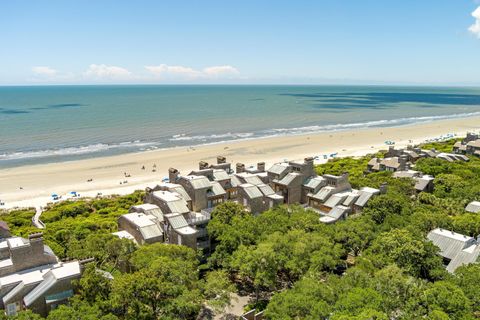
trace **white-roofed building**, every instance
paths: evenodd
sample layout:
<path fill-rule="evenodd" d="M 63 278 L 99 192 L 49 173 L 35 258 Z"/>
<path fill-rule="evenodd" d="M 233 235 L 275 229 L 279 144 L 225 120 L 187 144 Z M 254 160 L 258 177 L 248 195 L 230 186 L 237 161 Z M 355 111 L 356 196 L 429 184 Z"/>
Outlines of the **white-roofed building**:
<path fill-rule="evenodd" d="M 219 182 L 211 181 L 206 177 L 201 175 L 190 175 L 186 176 L 179 176 L 176 181 L 183 186 L 186 191 L 192 200 L 192 211 L 200 211 L 203 209 L 212 208 L 226 200 L 227 194 Z M 212 180 L 213 178 L 213 169 L 212 171 Z"/>
<path fill-rule="evenodd" d="M 45 315 L 52 309 L 63 303 L 74 294 L 71 282 L 81 277 L 81 267 L 79 261 L 74 261 L 72 262 L 68 262 L 60 263 L 52 268 L 48 272 L 44 273 L 42 281 L 31 291 L 23 299 L 24 304 L 27 308 L 32 309 L 41 314 Z"/>
<path fill-rule="evenodd" d="M 239 173 L 235 174 L 238 179 L 243 183 L 249 183 L 247 184 L 257 185 L 264 184 L 264 182 L 256 175 L 251 173 L 245 172 L 241 172 L 243 173 Z"/>
<path fill-rule="evenodd" d="M 51 309 L 64 302 L 73 295 L 73 288 L 71 281 L 81 277 L 81 267 L 78 261 L 61 263 L 50 248 L 44 245 L 41 233 L 30 235 L 28 239 L 14 237 L 3 239 L 0 243 L 1 266 L 0 283 L 0 308 L 5 309 L 6 314 L 12 316 L 25 309 L 29 309 L 45 317 Z"/>
<path fill-rule="evenodd" d="M 322 178 L 321 183 L 316 193 L 309 193 L 306 195 L 307 201 L 308 206 L 324 212 L 327 212 L 336 205 L 338 205 L 333 203 L 337 200 L 339 205 L 348 197 L 348 193 L 352 191 L 351 185 L 348 180 L 348 174 L 344 173 L 343 175 L 338 176 L 327 174 L 323 175 Z M 343 195 L 332 197 L 339 193 Z M 328 200 L 330 202 L 327 204 Z"/>
<path fill-rule="evenodd" d="M 154 194 L 156 192 L 162 191 L 169 192 L 175 194 L 185 202 L 189 211 L 192 207 L 192 200 L 182 185 L 174 183 L 163 182 L 152 188 L 147 188 L 146 193 L 145 202 L 155 204 L 161 208 L 163 213 L 168 213 L 169 209 L 163 206 L 162 210 L 162 206 L 166 199 L 160 196 L 161 197 L 156 198 Z M 164 212 L 165 209 L 168 212 Z"/>
<path fill-rule="evenodd" d="M 280 162 L 282 163 L 277 163 L 271 166 L 267 171 L 268 176 L 270 181 L 277 180 L 281 180 L 286 174 L 290 172 L 290 168 L 288 162 Z"/>
<path fill-rule="evenodd" d="M 235 183 L 232 181 L 234 178 L 237 180 L 239 179 L 234 175 L 229 175 L 226 170 L 220 169 L 215 169 L 213 172 L 214 181 L 220 184 L 225 191 L 226 193 L 226 200 L 235 199 L 237 195 L 237 189 L 236 187 L 241 183 Z"/>
<path fill-rule="evenodd" d="M 146 196 L 146 200 L 158 206 L 161 210 L 163 214 L 173 213 L 188 214 L 190 210 L 187 203 L 184 199 L 180 194 L 176 192 L 166 191 L 154 191 L 154 192 Z"/>
<path fill-rule="evenodd" d="M 431 231 L 427 236 L 428 239 L 440 249 L 440 254 L 444 259 L 447 271 L 453 273 L 456 269 L 462 265 L 477 262 L 480 255 L 480 245 L 475 238 L 464 235 L 448 230 L 438 228 Z"/>
<path fill-rule="evenodd" d="M 35 266 L 53 264 L 57 263 L 57 258 L 49 247 L 43 243 L 42 233 L 29 235 L 29 239 L 18 237 L 11 237 L 0 241 L 0 276 L 31 268 Z"/>
<path fill-rule="evenodd" d="M 243 183 L 238 188 L 238 194 L 237 198 L 238 202 L 244 206 L 248 210 L 254 214 L 262 213 L 265 209 L 264 195 L 260 189 L 255 185 L 247 183 Z"/>
<path fill-rule="evenodd" d="M 409 178 L 413 179 L 415 183 L 414 187 L 417 192 L 433 192 L 434 188 L 434 177 L 433 177 L 429 175 L 425 175 L 422 173 L 418 171 L 410 170 L 406 170 L 404 171 L 396 171 L 393 175 L 393 177 L 398 178 Z"/>
<path fill-rule="evenodd" d="M 137 212 L 138 213 L 143 213 L 146 215 L 151 215 L 157 218 L 159 222 L 163 222 L 163 214 L 161 209 L 156 205 L 148 203 L 132 206 L 129 210 L 129 213 Z"/>
<path fill-rule="evenodd" d="M 474 213 L 479 213 L 480 211 L 480 202 L 478 201 L 472 201 L 467 205 L 465 209 L 467 212 Z"/>
<path fill-rule="evenodd" d="M 129 233 L 135 240 L 135 242 L 141 245 L 148 243 L 163 242 L 164 240 L 163 232 L 161 223 L 157 217 L 153 215 L 147 214 L 142 213 L 144 212 L 131 212 L 133 213 L 124 214 L 118 218 L 118 226 L 120 231 L 126 231 L 120 234 L 116 234 L 117 236 L 121 236 L 125 238 L 130 238 L 127 236 L 125 236 L 125 232 Z"/>
<path fill-rule="evenodd" d="M 282 163 L 276 164 L 267 171 L 270 182 L 275 192 L 283 197 L 286 204 L 300 203 L 305 202 L 307 193 L 311 193 L 311 187 L 303 187 L 311 181 L 311 179 L 316 177 L 314 166 L 314 158 L 309 157 L 301 161 L 291 161 L 286 164 Z M 311 186 L 315 185 L 313 182 Z"/>
<path fill-rule="evenodd" d="M 474 133 L 469 132 L 466 136 L 462 141 L 458 141 L 454 144 L 453 148 L 453 152 L 456 154 L 470 154 L 474 155 L 476 150 L 480 150 L 480 144 L 479 135 Z"/>
<path fill-rule="evenodd" d="M 338 205 L 334 207 L 327 213 L 321 215 L 323 216 L 320 217 L 320 221 L 327 224 L 334 223 L 342 219 L 346 219 L 351 210 L 348 206 Z"/>
<path fill-rule="evenodd" d="M 180 214 L 165 214 L 165 228 L 166 242 L 179 245 L 184 245 L 197 250 L 197 231 L 194 227 L 190 226 L 184 216 Z"/>

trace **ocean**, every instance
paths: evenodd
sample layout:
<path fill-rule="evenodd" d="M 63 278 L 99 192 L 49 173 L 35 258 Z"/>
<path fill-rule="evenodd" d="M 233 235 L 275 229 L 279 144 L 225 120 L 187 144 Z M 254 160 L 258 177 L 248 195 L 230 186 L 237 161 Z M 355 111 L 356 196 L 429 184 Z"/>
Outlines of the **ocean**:
<path fill-rule="evenodd" d="M 64 161 L 156 149 L 212 143 L 233 140 L 362 128 L 399 126 L 415 123 L 480 115 L 480 88 L 455 88 L 356 86 L 234 86 L 143 85 L 114 86 L 38 86 L 0 87 L 0 168 L 33 164 Z"/>

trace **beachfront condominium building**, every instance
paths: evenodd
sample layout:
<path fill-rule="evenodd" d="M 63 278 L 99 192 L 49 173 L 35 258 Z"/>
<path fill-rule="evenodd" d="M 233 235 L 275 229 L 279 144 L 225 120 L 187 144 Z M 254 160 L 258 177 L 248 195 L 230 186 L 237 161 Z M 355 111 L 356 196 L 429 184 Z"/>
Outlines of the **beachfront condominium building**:
<path fill-rule="evenodd" d="M 480 156 L 480 138 L 478 134 L 471 133 L 467 133 L 467 135 L 462 141 L 458 141 L 454 144 L 453 149 L 453 153 L 458 154 Z"/>
<path fill-rule="evenodd" d="M 320 221 L 327 223 L 333 223 L 341 219 L 345 219 L 349 214 L 356 213 L 360 213 L 372 197 L 381 193 L 379 189 L 364 187 L 359 190 L 353 189 L 348 180 L 348 174 L 346 173 L 339 176 L 331 175 L 327 174 L 317 178 L 315 182 L 310 181 L 309 186 L 314 187 L 307 195 L 307 206 L 318 212 L 321 216 Z"/>
<path fill-rule="evenodd" d="M 408 161 L 408 156 L 403 155 L 400 157 L 372 158 L 368 163 L 367 166 L 367 172 L 374 172 L 387 171 L 392 172 L 408 170 L 410 168 L 410 164 Z"/>
<path fill-rule="evenodd" d="M 267 173 L 271 184 L 275 192 L 282 196 L 286 204 L 301 203 L 307 191 L 304 186 L 308 181 L 316 175 L 314 168 L 314 159 L 310 156 L 309 158 L 305 158 L 303 162 L 295 161 L 291 161 L 287 163 L 282 163 L 276 164 L 269 169 Z"/>
<path fill-rule="evenodd" d="M 190 209 L 193 205 L 190 197 L 184 188 L 180 184 L 166 183 L 161 183 L 153 189 L 147 189 L 145 201 L 158 207 L 162 217 L 161 222 L 164 233 L 164 240 L 166 243 L 181 244 L 194 248 L 208 249 L 208 236 L 206 232 L 206 227 L 210 218 L 210 213 L 205 210 L 201 210 L 201 212 L 195 212 Z"/>
<path fill-rule="evenodd" d="M 429 175 L 425 175 L 419 171 L 411 170 L 407 170 L 403 171 L 396 171 L 393 175 L 393 177 L 398 178 L 409 178 L 414 180 L 414 188 L 417 193 L 422 192 L 427 192 L 431 193 L 434 189 L 434 177 Z"/>
<path fill-rule="evenodd" d="M 151 211 L 160 211 L 158 207 L 150 204 L 143 204 L 145 205 L 135 206 L 130 209 L 130 213 L 122 215 L 118 219 L 118 226 L 119 232 L 115 233 L 114 234 L 122 238 L 130 239 L 139 244 L 149 244 L 157 242 L 164 242 L 164 234 L 162 225 L 164 221 L 162 213 L 154 214 Z M 142 207 L 148 207 L 145 213 Z"/>
<path fill-rule="evenodd" d="M 208 253 L 210 249 L 210 241 L 207 231 L 207 226 L 211 218 L 211 213 L 217 205 L 226 201 L 234 201 L 242 205 L 254 215 L 283 204 L 300 204 L 313 209 L 320 214 L 322 222 L 332 223 L 362 210 L 370 198 L 381 191 L 366 187 L 359 190 L 352 189 L 346 173 L 340 176 L 329 175 L 317 176 L 314 167 L 313 158 L 306 158 L 302 161 L 293 161 L 276 163 L 267 170 L 264 162 L 259 162 L 255 165 L 246 166 L 242 163 L 237 163 L 234 172 L 225 157 L 219 156 L 216 164 L 210 165 L 204 161 L 199 162 L 199 168 L 184 176 L 176 169 L 169 168 L 169 182 L 163 182 L 152 188 L 146 188 L 145 204 L 132 207 L 129 213 L 120 217 L 118 221 L 119 231 L 113 234 L 130 239 L 140 245 L 155 242 L 161 242 L 185 245 L 195 249 L 201 249 Z"/>
<path fill-rule="evenodd" d="M 188 195 L 191 200 L 191 211 L 200 211 L 204 209 L 213 208 L 218 204 L 224 202 L 227 198 L 227 193 L 220 182 L 215 180 L 214 169 L 210 168 L 207 168 L 208 164 L 202 161 L 199 165 L 199 170 L 192 171 L 189 175 L 183 176 L 174 168 L 169 169 L 169 182 L 181 185 Z"/>
<path fill-rule="evenodd" d="M 60 262 L 48 246 L 44 245 L 41 233 L 29 235 L 28 239 L 17 237 L 8 237 L 0 240 L 0 308 L 4 309 L 7 315 L 12 316 L 25 309 L 29 309 L 43 316 L 47 315 L 49 311 L 66 302 L 73 294 L 72 280 L 81 278 L 81 261 Z"/>
<path fill-rule="evenodd" d="M 370 160 L 367 165 L 367 172 L 376 172 L 387 171 L 391 172 L 404 171 L 408 171 L 415 163 L 417 161 L 422 158 L 435 158 L 444 160 L 449 162 L 462 161 L 469 161 L 468 157 L 462 155 L 450 153 L 438 152 L 434 149 L 430 150 L 421 149 L 417 147 L 409 146 L 405 149 L 396 149 L 391 145 L 388 150 L 384 155 L 384 158 L 379 158 L 375 157 Z"/>

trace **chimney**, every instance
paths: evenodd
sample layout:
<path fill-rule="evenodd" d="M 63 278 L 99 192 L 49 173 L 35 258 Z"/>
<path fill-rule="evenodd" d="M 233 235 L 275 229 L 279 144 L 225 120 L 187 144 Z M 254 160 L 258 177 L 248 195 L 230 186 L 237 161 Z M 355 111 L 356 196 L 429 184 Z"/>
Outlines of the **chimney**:
<path fill-rule="evenodd" d="M 178 170 L 174 168 L 170 168 L 169 171 L 169 182 L 171 183 L 175 183 L 178 178 L 179 174 L 179 172 Z"/>
<path fill-rule="evenodd" d="M 84 265 L 91 262 L 95 261 L 96 260 L 92 257 L 88 257 L 90 258 L 84 258 L 86 259 L 79 260 L 79 264 L 83 266 Z"/>
<path fill-rule="evenodd" d="M 236 166 L 236 173 L 240 173 L 245 172 L 245 165 L 242 163 L 237 163 Z"/>
<path fill-rule="evenodd" d="M 217 156 L 217 164 L 225 164 L 226 162 L 226 158 L 223 156 Z"/>
<path fill-rule="evenodd" d="M 403 155 L 398 158 L 399 164 L 400 162 L 399 170 L 406 170 L 407 168 L 408 157 L 405 155 Z"/>
<path fill-rule="evenodd" d="M 200 170 L 207 169 L 208 167 L 208 163 L 204 161 L 200 161 L 199 164 L 199 168 Z"/>
<path fill-rule="evenodd" d="M 381 184 L 379 190 L 380 190 L 380 194 L 386 194 L 388 190 L 388 184 L 385 182 Z"/>
<path fill-rule="evenodd" d="M 35 234 L 30 234 L 28 237 L 32 250 L 34 253 L 39 253 L 43 252 L 44 248 L 43 238 L 43 234 L 41 233 L 33 233 Z"/>
<path fill-rule="evenodd" d="M 265 162 L 258 162 L 257 165 L 257 170 L 260 172 L 265 172 Z"/>
<path fill-rule="evenodd" d="M 346 179 L 348 179 L 349 175 L 349 173 L 347 172 L 343 172 L 341 176 L 345 178 Z"/>
<path fill-rule="evenodd" d="M 303 159 L 305 160 L 303 161 L 307 164 L 311 164 L 309 163 L 313 164 L 314 162 L 314 158 L 312 157 L 307 157 Z"/>
<path fill-rule="evenodd" d="M 43 235 L 40 231 L 39 233 L 34 233 L 29 235 L 28 238 L 29 240 L 41 238 L 43 237 Z"/>

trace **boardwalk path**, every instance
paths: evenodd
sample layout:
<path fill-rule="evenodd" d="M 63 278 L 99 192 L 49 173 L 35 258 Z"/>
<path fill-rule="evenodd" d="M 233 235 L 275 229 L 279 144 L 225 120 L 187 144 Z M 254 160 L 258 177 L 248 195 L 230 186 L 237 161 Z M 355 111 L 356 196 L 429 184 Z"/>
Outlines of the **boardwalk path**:
<path fill-rule="evenodd" d="M 34 226 L 40 229 L 44 229 L 45 228 L 45 224 L 40 220 L 40 217 L 43 211 L 43 210 L 42 206 L 38 206 L 37 208 L 36 206 L 36 212 L 34 216 L 32 218 L 32 222 Z"/>

